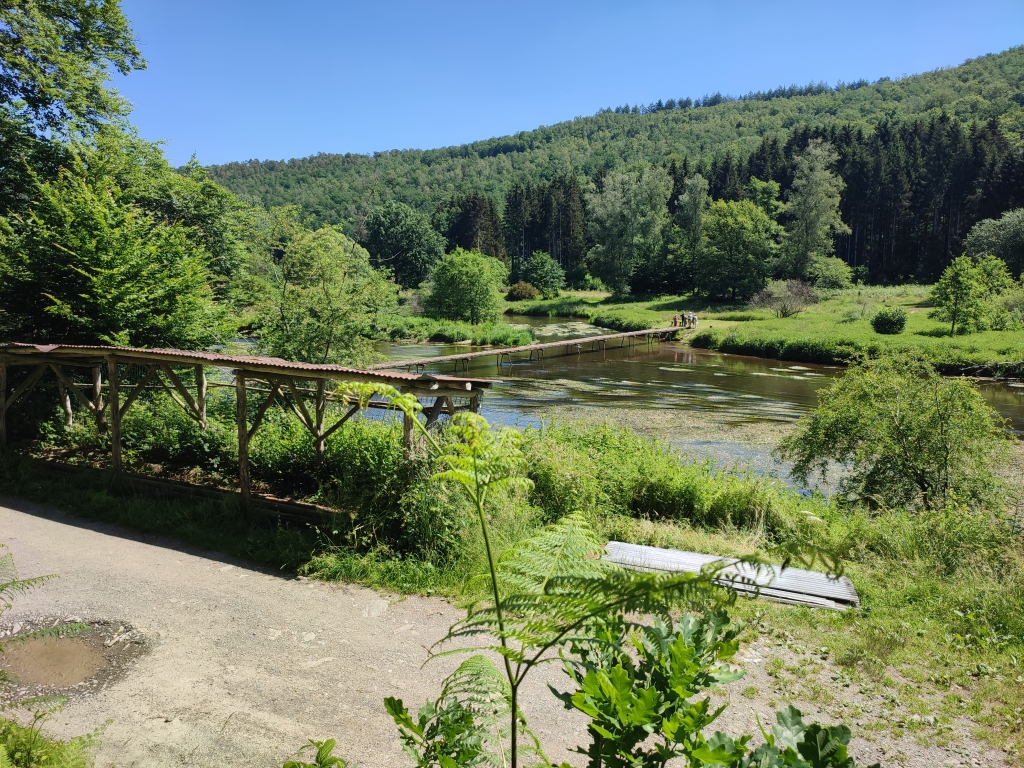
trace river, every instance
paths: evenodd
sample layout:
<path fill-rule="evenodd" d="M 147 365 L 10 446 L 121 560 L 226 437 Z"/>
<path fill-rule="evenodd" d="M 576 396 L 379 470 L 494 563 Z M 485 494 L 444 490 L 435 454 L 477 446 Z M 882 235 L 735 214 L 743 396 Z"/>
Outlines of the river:
<path fill-rule="evenodd" d="M 560 349 L 549 350 L 546 360 L 497 365 L 495 355 L 470 360 L 469 376 L 503 380 L 484 397 L 482 412 L 492 421 L 519 426 L 534 423 L 566 406 L 646 410 L 681 409 L 696 413 L 712 413 L 730 423 L 753 422 L 792 422 L 815 405 L 817 389 L 842 372 L 842 367 L 795 363 L 718 353 L 675 342 L 647 344 L 641 341 L 634 348 L 610 345 L 605 352 L 564 355 Z M 987 401 L 1007 419 L 1016 432 L 1024 434 L 1024 385 L 981 381 L 980 388 Z M 533 328 L 539 342 L 607 334 L 609 331 L 579 321 L 513 316 L 508 321 Z M 416 359 L 474 351 L 480 348 L 451 344 L 381 344 L 378 349 L 391 360 Z M 428 372 L 455 375 L 453 364 L 426 366 Z"/>

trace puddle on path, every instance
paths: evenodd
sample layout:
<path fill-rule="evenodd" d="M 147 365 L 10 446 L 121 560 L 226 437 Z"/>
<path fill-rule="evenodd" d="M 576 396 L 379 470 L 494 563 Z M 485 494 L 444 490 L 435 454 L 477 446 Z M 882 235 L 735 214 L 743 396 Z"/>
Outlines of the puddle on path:
<path fill-rule="evenodd" d="M 65 687 L 77 685 L 100 673 L 108 664 L 102 653 L 94 647 L 87 637 L 47 637 L 9 645 L 3 659 L 4 670 L 23 686 Z"/>
<path fill-rule="evenodd" d="M 11 627 L 0 627 L 0 637 L 6 648 L 0 658 L 0 673 L 11 685 L 0 686 L 0 704 L 41 695 L 56 695 L 73 696 L 93 692 L 123 677 L 136 659 L 149 648 L 143 632 L 125 623 L 101 620 L 88 621 L 82 634 L 19 640 L 19 635 L 64 624 L 77 623 L 78 619 L 42 617 L 23 619 Z"/>

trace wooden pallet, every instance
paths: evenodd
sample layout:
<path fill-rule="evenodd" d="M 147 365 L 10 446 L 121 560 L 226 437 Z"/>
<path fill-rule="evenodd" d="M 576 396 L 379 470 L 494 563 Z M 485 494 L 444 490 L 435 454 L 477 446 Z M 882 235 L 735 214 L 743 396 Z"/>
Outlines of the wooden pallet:
<path fill-rule="evenodd" d="M 739 593 L 762 597 L 783 603 L 840 610 L 858 606 L 860 601 L 852 582 L 846 577 L 835 577 L 822 573 L 795 568 L 782 569 L 778 566 L 767 566 L 760 569 L 741 563 L 732 558 L 610 541 L 606 549 L 606 560 L 634 570 L 698 573 L 711 564 L 724 565 L 717 580 L 720 584 L 731 586 Z"/>

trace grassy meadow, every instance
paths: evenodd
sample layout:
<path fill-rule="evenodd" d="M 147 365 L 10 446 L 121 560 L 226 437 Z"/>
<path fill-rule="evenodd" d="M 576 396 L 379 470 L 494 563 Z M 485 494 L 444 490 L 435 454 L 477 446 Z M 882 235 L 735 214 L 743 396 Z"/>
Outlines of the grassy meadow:
<path fill-rule="evenodd" d="M 948 323 L 929 318 L 928 286 L 907 285 L 891 287 L 857 287 L 828 294 L 802 312 L 789 318 L 778 318 L 766 310 L 720 304 L 693 297 L 664 297 L 626 301 L 604 295 L 568 293 L 557 299 L 522 303 L 510 311 L 519 314 L 581 318 L 603 327 L 622 331 L 669 326 L 673 315 L 680 312 L 697 312 L 700 327 L 685 337 L 694 346 L 731 353 L 804 362 L 844 363 L 860 354 L 876 355 L 886 350 L 916 350 L 945 373 L 959 372 L 977 366 L 982 371 L 1024 361 L 1024 334 L 1018 331 L 992 331 L 950 336 Z M 880 335 L 873 330 L 869 320 L 880 308 L 903 306 L 909 316 L 906 331 L 897 335 Z"/>

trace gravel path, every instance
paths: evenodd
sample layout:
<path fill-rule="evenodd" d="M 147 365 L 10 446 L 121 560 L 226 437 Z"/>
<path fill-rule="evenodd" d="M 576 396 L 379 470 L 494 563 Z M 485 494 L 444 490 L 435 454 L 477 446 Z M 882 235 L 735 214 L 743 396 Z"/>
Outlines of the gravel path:
<path fill-rule="evenodd" d="M 107 722 L 96 766 L 278 766 L 309 738 L 338 738 L 338 753 L 360 768 L 384 768 L 409 765 L 381 700 L 390 694 L 403 698 L 413 711 L 438 692 L 441 679 L 459 662 L 449 657 L 423 665 L 429 645 L 442 637 L 461 612 L 443 600 L 423 598 L 388 600 L 368 589 L 304 581 L 159 538 L 141 536 L 24 501 L 0 498 L 0 541 L 10 546 L 22 577 L 56 572 L 61 577 L 17 602 L 0 627 L 0 633 L 20 621 L 74 617 L 137 631 L 145 646 L 123 675 L 98 688 L 84 687 L 50 726 L 51 732 L 64 737 L 88 732 Z M 915 766 L 1002 764 L 998 754 L 980 749 L 962 730 L 954 740 L 958 754 L 919 743 L 908 734 L 901 739 L 856 739 L 853 746 L 858 761 Z M 586 742 L 583 724 L 546 691 L 541 673 L 524 690 L 524 711 L 554 761 L 583 762 L 566 747 Z M 755 713 L 770 720 L 774 707 L 765 693 L 752 701 L 738 696 L 738 688 L 753 683 L 766 692 L 770 685 L 762 667 L 769 650 L 754 642 L 741 656 L 750 668 L 749 677 L 726 692 L 733 704 L 720 722 L 723 730 L 756 732 Z M 809 719 L 835 720 L 828 714 L 798 703 Z M 545 672 L 557 685 L 564 677 L 552 666 Z"/>

